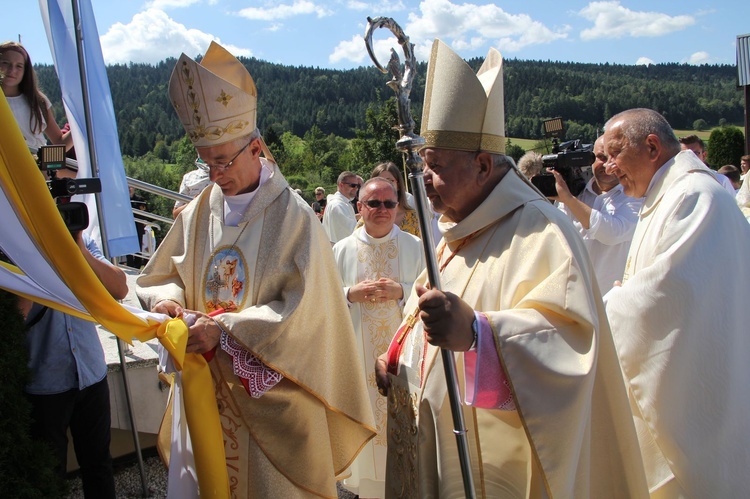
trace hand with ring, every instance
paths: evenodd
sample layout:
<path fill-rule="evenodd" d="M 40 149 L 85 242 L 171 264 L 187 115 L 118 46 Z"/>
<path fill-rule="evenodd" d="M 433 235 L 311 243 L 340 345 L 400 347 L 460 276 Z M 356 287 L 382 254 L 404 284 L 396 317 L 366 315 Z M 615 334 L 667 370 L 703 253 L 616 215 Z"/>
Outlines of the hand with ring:
<path fill-rule="evenodd" d="M 347 296 L 348 301 L 352 303 L 363 303 L 368 302 L 375 303 L 377 300 L 377 295 L 378 287 L 375 282 L 371 280 L 364 280 L 349 288 Z"/>

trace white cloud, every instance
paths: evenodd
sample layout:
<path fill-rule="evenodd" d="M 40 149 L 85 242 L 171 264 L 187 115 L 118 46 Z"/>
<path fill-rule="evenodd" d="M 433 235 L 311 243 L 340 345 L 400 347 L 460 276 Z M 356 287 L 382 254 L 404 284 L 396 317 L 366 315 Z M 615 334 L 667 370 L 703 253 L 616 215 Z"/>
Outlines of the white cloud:
<path fill-rule="evenodd" d="M 468 40 L 462 38 L 453 40 L 452 46 L 455 50 L 460 51 L 466 51 L 475 50 L 484 46 L 487 42 L 486 38 L 480 37 L 472 37 Z"/>
<path fill-rule="evenodd" d="M 346 7 L 351 10 L 372 12 L 379 14 L 391 12 L 399 12 L 404 10 L 407 8 L 401 0 L 384 0 L 377 2 L 370 3 L 358 0 L 348 0 L 346 3 Z"/>
<path fill-rule="evenodd" d="M 367 55 L 365 48 L 363 36 L 355 35 L 349 40 L 344 40 L 338 43 L 332 54 L 330 54 L 328 59 L 330 63 L 337 63 L 341 61 L 351 61 L 357 63 L 362 63 Z"/>
<path fill-rule="evenodd" d="M 689 56 L 685 62 L 688 64 L 695 65 L 708 64 L 711 62 L 711 58 L 708 52 L 703 51 L 699 51 Z"/>
<path fill-rule="evenodd" d="M 646 65 L 646 66 L 655 64 L 655 62 L 651 59 L 647 57 L 641 56 L 643 57 L 639 57 L 635 64 L 636 65 Z"/>
<path fill-rule="evenodd" d="M 599 1 L 591 3 L 579 12 L 581 16 L 593 22 L 594 26 L 581 32 L 581 39 L 586 40 L 593 40 L 602 38 L 613 39 L 625 37 L 656 37 L 684 29 L 695 24 L 695 18 L 687 15 L 673 16 L 657 12 L 641 11 L 634 11 L 620 5 L 620 1 Z"/>
<path fill-rule="evenodd" d="M 423 0 L 419 5 L 420 13 L 409 13 L 409 22 L 405 29 L 414 43 L 422 47 L 418 52 L 422 52 L 424 42 L 431 43 L 433 39 L 438 37 L 458 50 L 466 48 L 478 48 L 488 41 L 494 44 L 502 51 L 512 52 L 531 45 L 545 44 L 557 40 L 567 38 L 567 28 L 554 31 L 526 14 L 510 14 L 494 4 L 455 4 L 448 0 Z"/>
<path fill-rule="evenodd" d="M 172 20 L 165 12 L 155 9 L 149 9 L 135 15 L 129 24 L 115 23 L 100 39 L 105 64 L 112 64 L 133 62 L 155 64 L 169 57 L 178 57 L 182 52 L 193 58 L 205 52 L 212 40 L 221 43 L 218 37 L 195 29 L 189 29 L 185 26 Z M 237 56 L 251 57 L 253 53 L 249 50 L 230 45 L 222 44 L 229 52 Z"/>
<path fill-rule="evenodd" d="M 341 41 L 335 48 L 332 54 L 329 55 L 329 62 L 333 64 L 343 61 L 351 61 L 360 64 L 373 64 L 370 59 L 365 45 L 364 38 L 360 35 L 355 35 L 349 40 Z M 391 56 L 391 48 L 395 49 L 403 66 L 404 58 L 403 51 L 394 35 L 383 39 L 377 39 L 373 38 L 373 50 L 381 66 L 385 67 Z"/>
<path fill-rule="evenodd" d="M 257 7 L 250 7 L 242 9 L 238 12 L 239 16 L 252 20 L 269 21 L 288 18 L 297 16 L 314 14 L 319 18 L 331 15 L 332 11 L 309 0 L 295 0 L 293 4 L 280 4 L 269 8 Z"/>
<path fill-rule="evenodd" d="M 429 58 L 433 40 L 438 37 L 459 52 L 469 52 L 478 50 L 489 44 L 495 45 L 502 51 L 514 52 L 526 46 L 549 43 L 556 40 L 567 38 L 568 27 L 554 31 L 525 14 L 510 14 L 493 4 L 455 4 L 448 0 L 423 0 L 419 5 L 419 12 L 409 14 L 408 24 L 402 26 L 414 46 L 414 52 L 417 60 L 424 61 Z M 368 63 L 366 53 L 362 49 L 362 37 L 358 35 L 349 40 L 342 40 L 328 57 L 328 61 L 333 64 L 345 60 L 357 63 Z M 374 50 L 381 64 L 386 64 L 390 56 L 390 48 L 395 48 L 403 63 L 403 53 L 395 38 L 384 40 L 373 40 Z M 352 2 L 363 3 L 356 0 L 351 0 L 348 5 L 352 7 Z"/>

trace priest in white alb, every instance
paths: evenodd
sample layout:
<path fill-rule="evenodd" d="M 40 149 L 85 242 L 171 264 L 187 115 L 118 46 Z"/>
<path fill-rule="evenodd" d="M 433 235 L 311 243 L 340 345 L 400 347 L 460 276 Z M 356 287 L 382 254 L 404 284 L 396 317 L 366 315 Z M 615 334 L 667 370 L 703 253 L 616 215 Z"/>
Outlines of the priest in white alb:
<path fill-rule="evenodd" d="M 360 180 L 356 174 L 348 171 L 340 172 L 337 182 L 337 191 L 327 197 L 326 208 L 323 215 L 322 222 L 322 226 L 329 238 L 331 245 L 335 244 L 342 239 L 352 234 L 358 220 L 353 207 L 352 202 L 355 198 L 361 186 Z"/>
<path fill-rule="evenodd" d="M 378 434 L 362 451 L 350 469 L 352 475 L 344 481 L 344 486 L 364 498 L 384 497 L 386 449 L 386 400 L 378 394 L 374 373 L 376 359 L 385 350 L 403 318 L 403 303 L 411 292 L 414 281 L 424 268 L 424 256 L 420 239 L 399 229 L 394 223 L 397 214 L 398 200 L 396 189 L 385 178 L 375 177 L 366 181 L 360 192 L 358 206 L 364 225 L 356 229 L 352 235 L 338 242 L 332 250 L 344 285 L 344 293 L 348 301 L 359 348 L 359 355 L 364 365 L 369 398 L 373 407 Z"/>
<path fill-rule="evenodd" d="M 750 337 L 745 306 L 750 292 L 750 264 L 744 256 L 750 247 L 750 226 L 716 175 L 692 151 L 683 151 L 667 119 L 652 109 L 630 109 L 612 117 L 605 126 L 605 141 L 608 157 L 607 170 L 618 177 L 626 195 L 644 198 L 621 284 L 605 295 L 606 308 L 626 383 L 652 499 L 745 497 L 747 493 L 747 471 L 750 467 L 750 434 L 747 421 L 750 410 L 750 391 L 747 386 L 750 375 Z M 730 264 L 718 255 L 735 255 Z"/>

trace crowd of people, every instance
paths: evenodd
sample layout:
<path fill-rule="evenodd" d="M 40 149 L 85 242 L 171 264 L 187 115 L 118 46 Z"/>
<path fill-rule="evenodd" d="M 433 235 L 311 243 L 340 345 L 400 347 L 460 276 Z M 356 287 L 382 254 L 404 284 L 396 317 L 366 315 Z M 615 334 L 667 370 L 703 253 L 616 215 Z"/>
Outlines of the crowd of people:
<path fill-rule="evenodd" d="M 419 228 L 415 204 L 400 169 L 391 162 L 375 165 L 367 182 L 350 170 L 340 174 L 333 194 L 318 186 L 311 206 L 289 186 L 257 128 L 257 87 L 244 65 L 215 42 L 198 62 L 182 54 L 169 81 L 169 98 L 200 158 L 180 189 L 193 201 L 175 204 L 175 223 L 137 280 L 137 295 L 145 309 L 189 322 L 187 353 L 204 356 L 210 366 L 223 438 L 229 489 L 209 492 L 234 497 L 337 497 L 337 482 L 361 497 L 454 497 L 464 493 L 466 464 L 479 497 L 739 497 L 745 492 L 743 472 L 750 464 L 744 420 L 750 401 L 744 382 L 750 375 L 750 341 L 744 333 L 742 300 L 750 293 L 745 260 L 738 256 L 731 266 L 717 260 L 718 251 L 741 255 L 750 244 L 750 182 L 745 182 L 750 156 L 743 156 L 740 167 L 716 172 L 705 164 L 705 146 L 696 135 L 678 139 L 664 117 L 651 109 L 630 109 L 611 117 L 593 146 L 592 177 L 577 197 L 555 169 L 555 196 L 544 197 L 528 179 L 543 172 L 540 155 L 532 152 L 516 164 L 505 152 L 502 56 L 492 48 L 477 73 L 440 39 L 432 45 L 421 123 L 423 173 L 431 226 Z M 35 432 L 62 448 L 61 431 L 71 427 L 88 497 L 113 497 L 104 406 L 100 353 L 86 328 L 68 325 L 73 318 L 24 302 L 34 377 L 27 391 L 36 408 L 52 415 L 35 423 Z M 17 44 L 0 46 L 3 91 L 27 110 L 16 115 L 27 139 L 45 133 L 51 142 L 70 143 L 54 122 L 48 101 L 36 88 L 28 55 Z M 172 433 L 169 467 L 169 498 L 202 496 L 187 430 Z M 454 355 L 470 462 L 460 463 L 441 349 Z M 77 234 L 80 249 L 114 297 L 122 297 L 124 275 L 101 258 L 94 242 Z M 431 286 L 424 270 L 428 263 L 421 237 L 423 229 L 435 234 L 434 258 L 442 286 Z M 97 421 L 82 417 L 77 408 L 82 403 L 96 404 Z M 51 379 L 44 355 L 66 372 Z M 176 430 L 184 420 L 175 407 L 171 419 Z M 64 346 L 51 355 L 50 337 Z"/>

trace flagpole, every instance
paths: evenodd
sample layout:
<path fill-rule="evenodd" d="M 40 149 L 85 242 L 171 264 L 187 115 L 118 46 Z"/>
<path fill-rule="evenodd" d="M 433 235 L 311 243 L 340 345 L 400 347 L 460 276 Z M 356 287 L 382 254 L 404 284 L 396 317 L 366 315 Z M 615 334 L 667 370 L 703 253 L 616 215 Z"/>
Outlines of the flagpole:
<path fill-rule="evenodd" d="M 99 171 L 94 136 L 93 124 L 86 73 L 86 61 L 83 43 L 84 37 L 78 0 L 71 0 L 76 46 L 81 87 L 82 99 L 87 138 L 87 143 L 90 161 L 91 177 L 99 178 Z M 126 361 L 123 341 L 118 336 L 116 339 L 121 367 L 122 380 L 133 440 L 141 478 L 142 492 L 144 497 L 150 495 L 146 477 L 146 473 L 141 450 L 129 386 Z M 103 254 L 108 260 L 110 257 L 109 242 L 107 237 L 106 226 L 100 197 L 102 193 L 95 193 L 96 207 Z"/>
<path fill-rule="evenodd" d="M 384 73 L 391 73 L 393 78 L 386 84 L 396 92 L 400 137 L 395 146 L 403 153 L 405 165 L 409 171 L 409 177 L 415 202 L 425 255 L 426 268 L 431 289 L 440 290 L 440 276 L 435 252 L 430 213 L 426 199 L 421 159 L 416 151 L 425 143 L 425 139 L 413 133 L 415 124 L 411 114 L 409 96 L 413 79 L 416 73 L 416 61 L 413 50 L 414 46 L 398 24 L 391 18 L 380 17 L 373 19 L 369 18 L 365 36 L 365 42 L 369 55 L 378 69 Z M 440 348 L 444 368 L 448 395 L 458 449 L 460 465 L 466 498 L 472 499 L 476 497 L 472 474 L 467 435 L 459 393 L 455 362 L 452 351 Z M 386 69 L 381 66 L 376 57 L 372 48 L 372 37 L 374 29 L 386 27 L 396 36 L 405 54 L 404 70 L 402 74 L 399 57 L 393 49 Z"/>
<path fill-rule="evenodd" d="M 76 46 L 81 87 L 82 99 L 87 138 L 87 143 L 90 161 L 91 176 L 99 178 L 99 171 L 97 158 L 89 97 L 88 84 L 86 76 L 85 60 L 85 55 L 83 45 L 84 34 L 83 33 L 78 0 L 71 0 L 75 35 Z M 101 236 L 102 250 L 105 258 L 110 258 L 109 246 L 100 198 L 101 193 L 96 193 L 95 195 L 99 228 Z"/>

